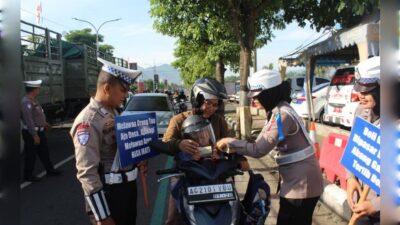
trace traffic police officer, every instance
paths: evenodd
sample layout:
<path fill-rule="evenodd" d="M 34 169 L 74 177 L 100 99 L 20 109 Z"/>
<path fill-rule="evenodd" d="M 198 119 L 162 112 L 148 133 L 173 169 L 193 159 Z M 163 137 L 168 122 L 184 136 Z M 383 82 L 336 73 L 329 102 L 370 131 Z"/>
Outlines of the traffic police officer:
<path fill-rule="evenodd" d="M 37 153 L 44 166 L 48 175 L 53 176 L 59 175 L 60 171 L 56 170 L 50 160 L 45 131 L 50 125 L 46 122 L 46 117 L 42 108 L 35 98 L 39 95 L 42 80 L 37 80 L 33 81 L 24 81 L 26 94 L 23 98 L 21 103 L 22 121 L 22 134 L 25 145 L 24 144 L 25 156 L 24 180 L 32 182 L 40 179 L 33 175 L 34 166 L 35 164 L 36 155 Z"/>
<path fill-rule="evenodd" d="M 360 117 L 376 126 L 380 127 L 380 56 L 374 56 L 358 64 L 355 69 L 356 83 L 355 81 L 354 89 L 358 94 L 360 100 L 360 104 L 355 113 L 355 117 L 359 116 Z M 355 176 L 348 171 L 347 172 L 347 201 L 357 220 L 356 225 L 367 224 L 380 224 L 380 196 L 372 190 L 369 193 L 365 201 L 361 203 L 357 203 L 358 198 L 361 194 L 364 184 Z"/>
<path fill-rule="evenodd" d="M 250 90 L 249 95 L 252 99 L 252 106 L 256 108 L 266 110 L 267 120 L 261 132 L 255 141 L 239 140 L 232 138 L 224 138 L 219 140 L 216 144 L 216 148 L 224 151 L 228 150 L 243 155 L 259 158 L 264 156 L 274 149 L 278 152 L 276 159 L 280 175 L 279 188 L 280 206 L 277 219 L 277 225 L 287 225 L 291 224 L 302 225 L 311 225 L 314 210 L 319 198 L 323 191 L 323 181 L 318 160 L 315 155 L 313 144 L 309 137 L 302 120 L 290 105 L 290 83 L 281 79 L 280 73 L 272 70 L 260 70 L 249 77 L 248 81 Z"/>
<path fill-rule="evenodd" d="M 125 99 L 128 93 L 129 87 L 142 72 L 125 68 L 118 66 L 99 58 L 99 60 L 103 65 L 98 77 L 96 94 L 76 118 L 70 131 L 75 148 L 75 152 L 77 172 L 77 177 L 81 183 L 86 201 L 86 210 L 91 220 L 92 224 L 103 225 L 132 225 L 136 223 L 136 212 L 137 192 L 136 179 L 138 170 L 135 164 L 124 168 L 120 168 L 120 164 L 115 135 L 114 119 L 118 114 L 116 110 Z M 143 162 L 138 164 L 140 172 L 145 173 L 148 166 Z"/>

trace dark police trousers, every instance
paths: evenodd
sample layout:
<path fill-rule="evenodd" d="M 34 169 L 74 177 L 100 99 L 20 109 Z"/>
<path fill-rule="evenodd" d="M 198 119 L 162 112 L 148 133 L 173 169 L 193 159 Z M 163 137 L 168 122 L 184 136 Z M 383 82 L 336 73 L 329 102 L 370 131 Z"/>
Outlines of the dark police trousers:
<path fill-rule="evenodd" d="M 116 225 L 136 225 L 137 205 L 137 186 L 136 181 L 125 182 L 118 184 L 114 184 L 110 185 L 108 184 L 104 184 L 103 188 L 108 205 L 111 215 L 111 217 L 114 221 Z M 90 209 L 86 201 L 86 209 L 90 219 L 92 225 L 96 225 L 97 224 L 94 216 Z"/>
<path fill-rule="evenodd" d="M 43 164 L 47 172 L 51 172 L 54 168 L 52 163 L 50 160 L 48 147 L 47 143 L 47 139 L 44 131 L 38 131 L 37 133 L 40 139 L 40 144 L 35 146 L 33 138 L 30 133 L 26 130 L 22 130 L 22 132 L 24 143 L 25 158 L 24 177 L 27 178 L 31 177 L 33 175 L 34 165 L 35 167 L 36 153 L 39 157 L 39 158 Z"/>
<path fill-rule="evenodd" d="M 278 214 L 277 225 L 312 225 L 312 216 L 316 205 L 318 201 L 319 197 L 310 198 L 302 199 L 291 199 L 280 197 L 280 206 Z"/>

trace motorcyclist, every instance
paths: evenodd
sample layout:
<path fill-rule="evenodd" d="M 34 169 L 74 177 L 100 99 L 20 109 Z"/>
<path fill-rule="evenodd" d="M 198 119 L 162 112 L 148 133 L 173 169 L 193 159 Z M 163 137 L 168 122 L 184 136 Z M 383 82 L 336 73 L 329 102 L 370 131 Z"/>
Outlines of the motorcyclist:
<path fill-rule="evenodd" d="M 227 98 L 225 87 L 220 83 L 214 79 L 210 78 L 200 78 L 193 85 L 190 94 L 190 100 L 192 107 L 192 111 L 183 112 L 176 115 L 171 119 L 169 125 L 165 134 L 164 133 L 163 141 L 168 143 L 171 147 L 170 149 L 176 153 L 183 152 L 190 155 L 195 159 L 199 159 L 201 157 L 198 143 L 188 138 L 183 135 L 183 123 L 185 119 L 192 115 L 198 115 L 209 120 L 216 140 L 228 136 L 228 126 L 223 116 L 216 114 L 219 105 L 222 100 Z M 167 218 L 165 223 L 166 225 L 175 224 L 184 224 L 178 212 L 175 200 L 170 194 L 169 201 Z M 175 183 L 177 179 L 175 178 L 171 178 L 171 184 Z"/>
<path fill-rule="evenodd" d="M 183 90 L 181 90 L 177 98 L 178 98 L 178 101 L 182 100 L 185 101 L 187 100 L 187 96 L 185 95 Z"/>

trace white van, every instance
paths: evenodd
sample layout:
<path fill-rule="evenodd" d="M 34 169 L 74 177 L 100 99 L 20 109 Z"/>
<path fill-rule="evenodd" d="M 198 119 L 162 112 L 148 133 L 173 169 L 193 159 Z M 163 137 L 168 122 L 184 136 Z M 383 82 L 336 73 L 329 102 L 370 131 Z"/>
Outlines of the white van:
<path fill-rule="evenodd" d="M 302 97 L 300 96 L 304 95 L 304 89 L 305 85 L 304 80 L 305 82 L 305 76 L 296 76 L 298 77 L 290 78 L 291 90 L 291 95 L 292 99 L 296 99 L 298 97 Z M 329 83 L 329 80 L 324 78 L 314 76 L 313 83 L 313 87 L 311 88 L 315 88 L 314 87 L 324 83 Z"/>
<path fill-rule="evenodd" d="M 358 93 L 354 91 L 355 75 L 355 66 L 348 66 L 341 68 L 337 69 L 331 80 L 327 93 L 327 103 L 325 107 L 325 112 L 323 120 L 327 123 L 331 123 L 345 126 L 346 127 L 351 127 L 353 124 L 356 109 L 359 103 Z"/>

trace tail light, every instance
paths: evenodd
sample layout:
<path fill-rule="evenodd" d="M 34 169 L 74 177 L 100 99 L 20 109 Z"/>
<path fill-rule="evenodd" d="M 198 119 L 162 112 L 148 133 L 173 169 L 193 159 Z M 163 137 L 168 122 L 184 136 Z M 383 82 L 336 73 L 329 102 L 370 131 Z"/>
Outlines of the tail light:
<path fill-rule="evenodd" d="M 308 99 L 304 96 L 300 97 L 298 97 L 297 100 L 300 101 L 305 101 Z M 315 99 L 317 97 L 313 96 L 312 95 L 312 99 Z"/>

